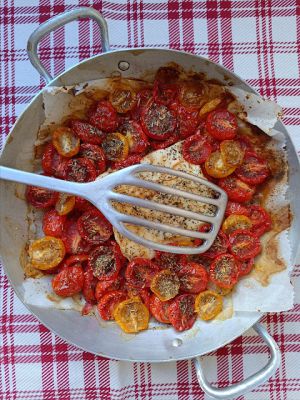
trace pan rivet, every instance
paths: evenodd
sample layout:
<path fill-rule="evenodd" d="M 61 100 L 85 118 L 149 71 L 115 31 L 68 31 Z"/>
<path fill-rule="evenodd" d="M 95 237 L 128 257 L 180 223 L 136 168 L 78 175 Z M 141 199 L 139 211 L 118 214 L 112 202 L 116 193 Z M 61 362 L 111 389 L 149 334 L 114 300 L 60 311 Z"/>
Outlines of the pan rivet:
<path fill-rule="evenodd" d="M 175 347 L 180 347 L 182 345 L 183 341 L 181 339 L 177 338 L 173 340 L 172 341 L 172 346 Z"/>
<path fill-rule="evenodd" d="M 120 61 L 118 65 L 118 68 L 123 71 L 125 71 L 129 69 L 130 65 L 127 61 Z"/>

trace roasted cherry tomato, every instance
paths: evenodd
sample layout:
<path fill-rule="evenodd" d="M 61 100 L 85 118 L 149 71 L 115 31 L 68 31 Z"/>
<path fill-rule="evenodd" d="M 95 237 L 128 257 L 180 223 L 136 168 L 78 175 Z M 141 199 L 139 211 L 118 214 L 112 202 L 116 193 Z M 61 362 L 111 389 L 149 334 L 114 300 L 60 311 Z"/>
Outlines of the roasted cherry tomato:
<path fill-rule="evenodd" d="M 211 281 L 209 281 L 208 284 L 208 290 L 210 290 L 222 296 L 225 296 L 231 293 L 233 289 L 233 287 L 226 288 L 222 288 L 216 285 L 216 284 Z M 238 265 L 239 267 L 239 264 Z"/>
<path fill-rule="evenodd" d="M 224 163 L 224 162 L 219 151 L 214 151 L 216 152 L 211 153 L 205 162 L 205 168 L 208 174 L 213 177 L 216 178 L 223 178 L 228 176 L 233 173 L 236 168 L 237 167 L 230 166 Z"/>
<path fill-rule="evenodd" d="M 66 171 L 66 176 L 67 180 L 81 183 L 93 181 L 96 179 L 97 175 L 96 169 L 94 163 L 90 160 L 86 158 L 79 158 L 75 159 L 70 159 L 67 164 Z"/>
<path fill-rule="evenodd" d="M 153 316 L 160 322 L 165 323 L 170 323 L 169 318 L 168 312 L 171 301 L 161 301 L 158 297 L 153 294 L 152 294 L 150 298 L 150 311 Z"/>
<path fill-rule="evenodd" d="M 158 104 L 165 105 L 167 106 L 174 101 L 177 96 L 178 91 L 178 87 L 176 84 L 172 83 L 163 83 L 155 80 L 153 90 L 153 95 L 154 101 Z"/>
<path fill-rule="evenodd" d="M 178 80 L 179 76 L 179 72 L 176 68 L 170 67 L 160 67 L 157 71 L 155 77 L 155 81 L 162 83 L 174 83 Z"/>
<path fill-rule="evenodd" d="M 121 329 L 127 333 L 136 333 L 140 331 L 148 328 L 149 318 L 149 313 L 148 309 L 142 302 L 139 298 L 132 298 L 122 302 L 118 304 L 114 311 L 113 315 L 117 323 L 121 328 Z"/>
<path fill-rule="evenodd" d="M 67 297 L 72 296 L 78 293 L 82 290 L 84 281 L 84 276 L 82 267 L 79 265 L 75 265 L 66 268 L 61 271 L 53 278 L 52 283 L 52 287 L 54 292 L 59 296 L 63 297 Z"/>
<path fill-rule="evenodd" d="M 83 239 L 79 233 L 77 226 L 77 222 L 76 220 L 72 218 L 72 219 L 66 221 L 63 232 L 61 237 L 65 246 L 66 250 L 67 253 L 74 254 L 78 254 L 87 253 L 91 250 L 91 246 L 88 242 Z"/>
<path fill-rule="evenodd" d="M 84 273 L 84 282 L 82 290 L 83 295 L 85 299 L 88 303 L 93 304 L 96 302 L 95 291 L 96 286 L 98 281 L 97 278 L 94 277 L 93 272 L 91 268 L 86 268 L 85 272 Z"/>
<path fill-rule="evenodd" d="M 127 112 L 131 110 L 135 107 L 137 101 L 137 97 L 135 92 L 131 87 L 122 85 L 118 86 L 116 85 L 112 91 L 110 92 L 109 99 L 112 105 L 117 112 L 122 114 Z"/>
<path fill-rule="evenodd" d="M 151 143 L 151 147 L 155 150 L 165 149 L 166 148 L 174 144 L 180 140 L 178 133 L 179 132 L 174 131 L 171 136 L 167 139 L 163 141 L 158 141 L 152 140 Z"/>
<path fill-rule="evenodd" d="M 131 287 L 130 285 L 126 285 L 127 289 L 128 296 L 131 298 L 133 297 L 137 298 L 138 296 L 144 304 L 148 309 L 149 311 L 150 307 L 150 298 L 151 294 L 148 288 L 145 288 L 143 289 Z"/>
<path fill-rule="evenodd" d="M 71 127 L 80 140 L 84 143 L 88 143 L 92 144 L 97 145 L 101 144 L 106 135 L 106 134 L 92 125 L 87 122 L 78 120 L 75 120 L 71 122 Z"/>
<path fill-rule="evenodd" d="M 95 245 L 100 244 L 107 241 L 113 233 L 112 226 L 106 218 L 102 215 L 100 211 L 96 210 L 90 210 L 92 211 L 87 211 L 79 218 L 77 222 L 78 230 L 82 238 L 84 238 L 89 244 Z"/>
<path fill-rule="evenodd" d="M 194 262 L 198 264 L 202 265 L 208 270 L 212 262 L 212 258 L 206 256 L 205 253 L 201 253 L 203 254 L 199 254 L 191 255 L 187 256 L 187 262 Z"/>
<path fill-rule="evenodd" d="M 167 107 L 163 105 L 160 105 L 152 101 L 147 104 L 147 105 L 143 111 L 141 117 L 141 124 L 144 131 L 147 136 L 153 139 L 163 141 L 170 137 L 174 130 L 176 125 L 176 118 L 174 113 Z"/>
<path fill-rule="evenodd" d="M 254 258 L 249 258 L 251 259 L 245 260 L 239 263 L 239 277 L 242 276 L 246 275 L 250 273 L 254 265 Z"/>
<path fill-rule="evenodd" d="M 81 212 L 85 212 L 85 211 L 89 210 L 94 207 L 89 201 L 85 199 L 78 196 L 75 196 L 75 208 L 76 212 L 77 210 Z"/>
<path fill-rule="evenodd" d="M 80 146 L 80 150 L 78 155 L 82 158 L 86 158 L 94 162 L 96 168 L 97 174 L 99 174 L 103 173 L 106 169 L 106 164 L 105 155 L 101 147 L 98 146 L 93 144 L 88 143 L 84 143 Z"/>
<path fill-rule="evenodd" d="M 182 105 L 178 101 L 174 101 L 170 106 L 170 109 L 173 111 L 177 118 L 177 127 L 178 133 L 181 138 L 186 138 L 194 134 L 195 134 L 196 130 L 198 126 L 199 122 L 198 110 L 194 110 L 188 109 Z"/>
<path fill-rule="evenodd" d="M 249 216 L 249 207 L 244 206 L 241 204 L 236 202 L 230 201 L 228 201 L 225 212 L 225 216 L 228 216 L 233 214 Z"/>
<path fill-rule="evenodd" d="M 272 221 L 270 216 L 264 208 L 260 206 L 254 205 L 249 207 L 249 217 L 252 222 L 252 227 L 251 231 L 257 236 L 261 236 L 264 233 L 270 230 L 272 225 Z"/>
<path fill-rule="evenodd" d="M 228 166 L 236 167 L 242 164 L 244 157 L 245 152 L 241 145 L 239 141 L 231 140 L 225 140 L 220 143 L 220 148 L 221 156 L 225 164 L 230 165 Z"/>
<path fill-rule="evenodd" d="M 52 143 L 49 143 L 46 147 L 43 154 L 42 159 L 42 167 L 46 175 L 53 175 L 58 178 L 63 179 L 64 179 L 65 175 L 66 165 L 68 159 L 65 158 L 60 155 L 56 150 Z"/>
<path fill-rule="evenodd" d="M 150 287 L 151 291 L 162 301 L 166 301 L 172 299 L 177 295 L 179 291 L 180 283 L 178 276 L 172 271 L 166 269 L 156 273 L 153 278 L 151 282 Z"/>
<path fill-rule="evenodd" d="M 152 99 L 152 90 L 150 89 L 144 89 L 137 93 L 137 101 L 136 106 L 130 113 L 132 119 L 136 121 L 140 121 L 142 113 L 150 99 Z"/>
<path fill-rule="evenodd" d="M 208 275 L 204 266 L 201 265 L 194 262 L 189 262 L 182 266 L 181 270 L 178 274 L 180 281 L 180 291 L 187 293 L 196 294 L 201 292 L 206 289 L 208 281 Z"/>
<path fill-rule="evenodd" d="M 117 129 L 118 125 L 118 117 L 116 112 L 114 108 L 110 102 L 105 100 L 101 100 L 97 105 L 96 109 L 91 113 L 90 118 L 90 123 L 99 129 L 108 132 L 113 132 Z"/>
<path fill-rule="evenodd" d="M 260 184 L 265 181 L 268 176 L 270 175 L 270 171 L 268 167 L 267 162 L 259 157 L 253 152 L 246 152 L 243 163 L 241 166 L 236 169 L 236 175 L 244 182 L 251 185 L 255 185 Z"/>
<path fill-rule="evenodd" d="M 243 229 L 249 229 L 253 226 L 252 225 L 251 219 L 244 215 L 232 214 L 225 219 L 222 225 L 222 229 L 227 235 L 230 234 L 236 230 Z"/>
<path fill-rule="evenodd" d="M 212 291 L 208 290 L 201 293 L 196 297 L 195 302 L 195 310 L 198 314 L 200 319 L 204 320 L 205 321 L 210 320 L 217 316 L 222 310 L 223 305 L 223 301 L 222 296 Z"/>
<path fill-rule="evenodd" d="M 145 151 L 149 145 L 149 143 L 147 137 L 143 131 L 139 123 L 135 121 L 131 120 L 126 122 L 121 126 L 120 130 L 125 136 L 129 145 L 129 149 L 130 153 L 141 153 L 145 152 Z"/>
<path fill-rule="evenodd" d="M 59 215 L 56 210 L 52 209 L 44 213 L 42 225 L 43 227 L 43 231 L 46 236 L 61 237 L 66 219 L 66 216 Z"/>
<path fill-rule="evenodd" d="M 205 139 L 201 134 L 195 134 L 184 141 L 182 150 L 184 159 L 188 162 L 194 164 L 199 165 L 205 162 L 212 152 L 212 148 L 210 144 Z"/>
<path fill-rule="evenodd" d="M 191 328 L 193 325 L 197 317 L 197 315 L 194 310 L 195 302 L 195 296 L 190 294 L 184 294 L 176 297 L 171 303 L 168 310 L 169 319 L 174 328 L 178 331 L 183 331 Z"/>
<path fill-rule="evenodd" d="M 97 301 L 101 300 L 100 299 L 105 293 L 113 291 L 118 290 L 120 289 L 124 282 L 124 278 L 123 278 L 119 276 L 115 279 L 106 281 L 98 281 L 95 290 L 95 296 Z"/>
<path fill-rule="evenodd" d="M 136 258 L 129 263 L 126 269 L 125 274 L 125 279 L 130 285 L 134 287 L 141 288 L 150 287 L 150 284 L 153 277 L 160 269 L 159 266 L 152 261 L 147 259 L 141 258 Z"/>
<path fill-rule="evenodd" d="M 58 193 L 51 190 L 46 189 L 34 186 L 27 186 L 26 193 L 26 198 L 29 203 L 34 207 L 44 209 L 49 207 L 55 205 L 58 199 Z"/>
<path fill-rule="evenodd" d="M 75 254 L 77 255 L 72 255 L 68 257 L 68 258 L 63 261 L 64 265 L 68 267 L 74 264 L 81 264 L 85 263 L 88 259 L 88 255 L 86 254 Z"/>
<path fill-rule="evenodd" d="M 66 127 L 58 127 L 53 133 L 52 138 L 52 142 L 54 146 L 59 154 L 65 157 L 72 157 L 76 155 L 79 151 L 80 146 L 80 142 L 79 138 L 75 135 L 71 129 Z"/>
<path fill-rule="evenodd" d="M 210 280 L 218 286 L 222 288 L 231 288 L 237 283 L 238 273 L 239 268 L 238 267 L 238 263 L 236 259 L 232 255 L 228 254 L 224 254 L 215 258 L 210 267 L 209 276 Z"/>
<path fill-rule="evenodd" d="M 60 216 L 61 216 L 65 215 L 69 213 L 74 209 L 75 205 L 75 196 L 68 195 L 64 193 L 59 193 L 59 196 L 57 201 L 55 205 L 55 209 Z"/>
<path fill-rule="evenodd" d="M 122 264 L 120 253 L 120 250 L 117 244 L 111 245 L 104 245 L 96 247 L 89 255 L 88 264 L 93 271 L 94 276 L 98 278 L 101 281 L 109 281 L 117 278 Z"/>
<path fill-rule="evenodd" d="M 127 158 L 121 161 L 114 163 L 113 168 L 113 169 L 117 170 L 128 167 L 132 165 L 135 165 L 140 163 L 143 157 L 141 154 L 134 154 L 127 157 Z"/>
<path fill-rule="evenodd" d="M 63 259 L 65 255 L 65 249 L 64 244 L 61 239 L 54 237 L 48 236 L 36 240 L 30 244 L 28 252 L 31 264 L 36 268 L 40 270 L 47 270 L 56 267 Z"/>
<path fill-rule="evenodd" d="M 218 185 L 224 190 L 225 190 L 230 200 L 237 202 L 243 202 L 250 201 L 255 191 L 255 187 L 251 186 L 234 176 L 230 176 L 219 180 Z"/>
<path fill-rule="evenodd" d="M 178 273 L 181 269 L 182 265 L 186 262 L 186 256 L 184 255 L 177 254 L 164 252 L 156 251 L 155 256 L 155 261 L 158 266 L 162 269 L 168 269 L 176 273 Z M 175 244 L 170 244 L 173 245 L 177 245 Z"/>
<path fill-rule="evenodd" d="M 232 254 L 240 260 L 244 260 L 252 258 L 259 254 L 261 251 L 261 246 L 260 241 L 258 237 L 248 230 L 236 230 L 229 236 L 230 250 Z"/>
<path fill-rule="evenodd" d="M 203 83 L 199 81 L 185 81 L 187 82 L 183 82 L 180 86 L 179 95 L 179 100 L 182 105 L 188 109 L 197 110 L 204 104 L 205 100 L 206 93 L 206 89 Z"/>
<path fill-rule="evenodd" d="M 229 245 L 227 237 L 225 233 L 221 231 L 219 231 L 211 247 L 204 253 L 202 253 L 202 256 L 209 257 L 207 258 L 213 259 L 218 256 L 226 253 Z M 208 224 L 204 224 L 200 227 L 200 231 L 204 232 L 208 232 L 210 228 Z M 194 244 L 197 244 L 196 240 Z"/>
<path fill-rule="evenodd" d="M 102 143 L 102 148 L 104 152 L 107 159 L 111 161 L 120 161 L 126 159 L 127 156 L 129 152 L 129 145 L 127 140 L 125 136 L 120 133 L 119 134 L 118 132 L 107 135 L 105 140 Z"/>
<path fill-rule="evenodd" d="M 237 121 L 235 115 L 226 110 L 215 110 L 208 114 L 206 122 L 206 129 L 209 134 L 215 138 L 219 140 L 227 140 L 235 138 L 237 131 Z"/>
<path fill-rule="evenodd" d="M 111 291 L 104 294 L 99 300 L 97 307 L 99 313 L 102 319 L 107 320 L 114 320 L 114 316 L 113 315 L 116 308 L 120 303 L 127 299 L 127 295 L 124 291 L 118 290 L 114 290 L 116 291 Z"/>

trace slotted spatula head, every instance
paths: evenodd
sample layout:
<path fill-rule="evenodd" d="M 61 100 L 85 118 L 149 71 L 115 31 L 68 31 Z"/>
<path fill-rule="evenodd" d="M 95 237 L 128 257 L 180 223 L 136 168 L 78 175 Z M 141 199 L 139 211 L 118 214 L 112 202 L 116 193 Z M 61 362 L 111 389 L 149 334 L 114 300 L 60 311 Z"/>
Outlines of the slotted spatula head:
<path fill-rule="evenodd" d="M 156 250 L 181 254 L 196 254 L 203 253 L 211 247 L 216 237 L 221 225 L 227 203 L 227 195 L 221 188 L 205 179 L 178 170 L 147 164 L 140 164 L 120 170 L 94 182 L 101 186 L 101 197 L 94 203 L 110 221 L 120 234 L 141 245 Z M 129 226 L 141 226 L 159 232 L 164 232 L 171 235 L 187 238 L 200 239 L 196 241 L 197 246 L 174 246 L 147 239 L 131 231 Z M 197 229 L 187 229 L 186 224 L 178 225 L 178 218 L 180 223 L 183 219 L 191 221 L 190 225 Z M 199 231 L 199 227 L 207 222 L 210 226 L 209 231 Z M 179 206 L 185 204 L 184 208 Z"/>

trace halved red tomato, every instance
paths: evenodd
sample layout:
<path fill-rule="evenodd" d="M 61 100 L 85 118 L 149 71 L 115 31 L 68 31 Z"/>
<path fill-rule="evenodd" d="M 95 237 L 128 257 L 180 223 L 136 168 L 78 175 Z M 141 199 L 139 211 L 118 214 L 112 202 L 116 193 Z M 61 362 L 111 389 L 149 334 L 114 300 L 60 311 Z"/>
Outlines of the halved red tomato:
<path fill-rule="evenodd" d="M 152 294 L 150 298 L 150 311 L 153 316 L 160 322 L 165 323 L 170 323 L 168 312 L 171 301 L 162 301 L 154 294 Z"/>
<path fill-rule="evenodd" d="M 182 151 L 184 159 L 189 163 L 199 165 L 205 162 L 212 152 L 212 148 L 208 141 L 206 141 L 204 137 L 200 134 L 196 134 L 191 136 L 184 141 Z"/>
<path fill-rule="evenodd" d="M 130 153 L 144 153 L 147 148 L 149 144 L 147 137 L 143 131 L 139 123 L 135 121 L 131 120 L 130 120 L 126 122 L 121 126 L 120 130 L 125 136 L 129 145 L 129 149 Z"/>
<path fill-rule="evenodd" d="M 101 144 L 106 135 L 104 132 L 98 129 L 94 126 L 85 121 L 76 120 L 72 120 L 74 121 L 71 121 L 71 127 L 80 140 L 84 143 L 88 143 L 92 144 L 97 145 Z"/>
<path fill-rule="evenodd" d="M 177 331 L 183 331 L 189 329 L 194 325 L 197 315 L 194 310 L 195 302 L 195 296 L 191 294 L 184 294 L 176 297 L 171 303 L 168 309 L 168 313 L 170 322 Z"/>
<path fill-rule="evenodd" d="M 60 271 L 52 280 L 52 286 L 53 290 L 58 296 L 65 297 L 69 297 L 74 295 L 78 293 L 82 290 L 84 281 L 84 276 L 82 267 L 79 265 L 74 265 Z"/>
<path fill-rule="evenodd" d="M 43 154 L 42 159 L 42 167 L 46 175 L 53 175 L 58 178 L 62 179 L 66 178 L 65 177 L 66 164 L 68 160 L 60 155 L 56 150 L 52 143 L 49 143 L 46 147 Z"/>
<path fill-rule="evenodd" d="M 144 109 L 141 116 L 141 124 L 144 131 L 147 136 L 153 139 L 162 141 L 170 137 L 174 130 L 176 125 L 176 117 L 174 113 L 167 107 L 163 105 L 160 105 L 152 101 L 150 101 Z"/>
<path fill-rule="evenodd" d="M 259 238 L 250 231 L 248 230 L 237 230 L 229 235 L 230 251 L 234 256 L 240 260 L 246 260 L 254 257 L 261 252 L 261 246 Z"/>
<path fill-rule="evenodd" d="M 186 262 L 186 256 L 184 255 L 177 254 L 164 252 L 156 251 L 155 256 L 155 262 L 161 269 L 165 269 L 166 268 L 176 273 L 178 273 L 181 269 L 182 265 Z M 172 245 L 176 245 L 175 242 L 174 244 L 170 244 Z"/>
<path fill-rule="evenodd" d="M 107 320 L 114 320 L 113 314 L 115 309 L 116 309 L 117 305 L 127 299 L 127 295 L 124 291 L 118 290 L 114 290 L 116 291 L 111 291 L 103 295 L 100 299 L 97 306 L 98 311 L 102 319 Z"/>
<path fill-rule="evenodd" d="M 111 245 L 104 245 L 96 247 L 93 251 L 89 254 L 88 265 L 93 271 L 94 276 L 96 277 L 101 281 L 109 281 L 117 278 L 122 265 L 119 246 L 116 244 Z"/>
<path fill-rule="evenodd" d="M 197 128 L 199 123 L 199 119 L 198 110 L 188 109 L 182 105 L 176 100 L 170 105 L 170 109 L 174 112 L 177 118 L 178 131 L 180 138 L 186 138 L 196 133 Z"/>
<path fill-rule="evenodd" d="M 139 154 L 135 154 L 128 156 L 126 159 L 116 162 L 113 164 L 113 169 L 117 170 L 128 167 L 134 165 L 139 164 L 141 161 L 143 157 L 143 155 Z"/>
<path fill-rule="evenodd" d="M 215 240 L 210 248 L 205 252 L 200 255 L 210 259 L 213 259 L 218 256 L 226 253 L 229 246 L 229 243 L 226 234 L 220 230 L 217 235 Z M 211 225 L 207 223 L 204 223 L 199 229 L 200 232 L 209 232 L 211 229 Z M 199 246 L 203 240 L 199 239 L 195 239 L 195 245 Z"/>
<path fill-rule="evenodd" d="M 270 230 L 272 226 L 272 221 L 270 216 L 267 212 L 263 207 L 256 205 L 254 205 L 249 207 L 249 217 L 253 224 L 251 230 L 256 236 L 260 236 L 264 233 Z"/>
<path fill-rule="evenodd" d="M 147 259 L 141 258 L 136 258 L 129 263 L 126 269 L 125 274 L 125 279 L 130 285 L 134 287 L 141 288 L 150 287 L 150 284 L 153 277 L 160 269 L 159 266 L 152 261 Z"/>
<path fill-rule="evenodd" d="M 95 296 L 97 301 L 99 301 L 102 296 L 106 293 L 111 291 L 118 290 L 123 286 L 124 282 L 124 278 L 120 276 L 119 276 L 115 279 L 104 281 L 98 281 L 95 290 Z"/>
<path fill-rule="evenodd" d="M 75 196 L 75 210 L 77 211 L 84 212 L 89 210 L 95 208 L 89 201 L 85 199 L 78 196 Z"/>
<path fill-rule="evenodd" d="M 78 154 L 80 158 L 85 158 L 90 160 L 94 162 L 96 168 L 97 174 L 101 174 L 102 173 L 106 170 L 106 166 L 105 155 L 101 147 L 98 146 L 94 144 L 87 143 L 83 143 L 82 145 L 81 143 L 79 154 Z"/>
<path fill-rule="evenodd" d="M 214 110 L 208 114 L 206 122 L 206 129 L 209 134 L 215 138 L 219 140 L 224 140 L 231 139 L 235 138 L 237 131 L 238 126 L 237 125 L 237 121 L 235 115 L 226 110 Z"/>
<path fill-rule="evenodd" d="M 78 254 L 87 253 L 91 250 L 91 245 L 80 236 L 77 226 L 77 222 L 76 219 L 71 219 L 66 221 L 63 232 L 61 238 L 64 243 L 66 250 L 67 253 L 74 254 Z"/>
<path fill-rule="evenodd" d="M 241 204 L 236 202 L 230 201 L 228 201 L 225 212 L 225 216 L 228 216 L 233 214 L 249 216 L 249 207 L 244 206 Z"/>
<path fill-rule="evenodd" d="M 110 93 L 109 98 L 110 102 L 114 108 L 117 112 L 123 114 L 128 112 L 134 108 L 136 104 L 137 100 L 135 91 L 130 87 L 129 86 L 121 85 L 116 85 Z"/>
<path fill-rule="evenodd" d="M 70 128 L 66 127 L 59 127 L 53 132 L 52 137 L 52 142 L 54 146 L 59 154 L 65 157 L 72 157 L 76 155 L 79 151 L 80 145 L 80 141 L 79 139 Z"/>
<path fill-rule="evenodd" d="M 89 243 L 93 245 L 100 244 L 107 241 L 113 233 L 112 226 L 107 219 L 103 216 L 101 212 L 97 210 L 90 210 L 92 211 L 87 211 L 79 218 L 77 222 L 78 230 L 82 238 L 83 238 Z"/>
<path fill-rule="evenodd" d="M 90 123 L 99 129 L 108 132 L 113 132 L 117 129 L 118 125 L 118 118 L 117 113 L 114 108 L 110 102 L 106 100 L 101 100 L 97 105 L 96 109 L 91 112 L 90 119 Z"/>
<path fill-rule="evenodd" d="M 254 258 L 251 258 L 249 259 L 239 263 L 239 277 L 242 276 L 246 275 L 250 273 L 254 265 Z"/>
<path fill-rule="evenodd" d="M 128 155 L 129 151 L 129 144 L 126 137 L 120 133 L 116 132 L 114 133 L 108 134 L 106 138 L 102 143 L 102 148 L 104 152 L 107 159 L 111 161 L 121 161 L 126 159 Z"/>
<path fill-rule="evenodd" d="M 172 145 L 180 140 L 178 132 L 174 131 L 171 136 L 167 139 L 163 141 L 159 141 L 151 140 L 151 147 L 155 150 L 165 149 L 166 148 Z"/>
<path fill-rule="evenodd" d="M 98 281 L 97 278 L 95 278 L 93 274 L 93 270 L 90 268 L 86 268 L 85 272 L 84 273 L 84 281 L 82 291 L 83 295 L 85 299 L 88 303 L 93 304 L 96 302 L 95 291 L 96 286 Z"/>
<path fill-rule="evenodd" d="M 153 293 L 158 296 L 161 301 L 165 301 L 169 300 L 173 298 L 177 295 L 179 291 L 180 283 L 178 276 L 174 272 L 167 269 L 157 272 L 153 277 L 151 281 L 150 288 Z"/>
<path fill-rule="evenodd" d="M 94 163 L 90 160 L 86 158 L 79 158 L 75 159 L 70 159 L 67 164 L 66 169 L 66 178 L 67 180 L 81 183 L 93 181 L 96 179 L 97 175 L 96 169 Z"/>
<path fill-rule="evenodd" d="M 153 90 L 153 95 L 154 101 L 158 104 L 165 105 L 167 106 L 174 101 L 177 96 L 178 91 L 178 87 L 176 84 L 172 83 L 163 83 L 159 81 L 155 81 L 154 83 Z"/>
<path fill-rule="evenodd" d="M 56 210 L 52 209 L 44 213 L 42 225 L 44 234 L 47 236 L 61 237 L 66 219 L 66 216 L 59 215 Z"/>
<path fill-rule="evenodd" d="M 239 267 L 239 264 L 235 258 L 230 254 L 224 254 L 215 258 L 210 267 L 209 276 L 210 280 L 218 286 L 222 288 L 231 288 L 237 283 Z"/>
<path fill-rule="evenodd" d="M 219 180 L 218 185 L 224 190 L 225 190 L 230 200 L 237 202 L 246 202 L 251 200 L 253 195 L 255 191 L 255 187 L 251 186 L 239 179 L 235 176 L 230 176 Z"/>
<path fill-rule="evenodd" d="M 59 194 L 58 193 L 51 190 L 38 187 L 34 186 L 27 186 L 26 191 L 26 198 L 29 203 L 33 206 L 37 208 L 44 209 L 53 206 L 57 202 Z"/>
<path fill-rule="evenodd" d="M 245 155 L 244 160 L 241 166 L 236 169 L 236 175 L 244 182 L 250 185 L 257 185 L 263 183 L 267 178 L 271 174 L 266 161 L 259 157 L 253 152 L 248 151 Z"/>
<path fill-rule="evenodd" d="M 200 292 L 205 290 L 207 286 L 208 280 L 208 275 L 204 266 L 201 265 L 194 262 L 189 262 L 183 265 L 178 275 L 180 280 L 180 289 L 182 292 L 194 294 L 200 293 Z"/>
<path fill-rule="evenodd" d="M 137 93 L 137 101 L 136 106 L 130 113 L 131 118 L 136 121 L 140 121 L 143 111 L 149 101 L 152 97 L 152 90 L 150 89 L 144 89 Z"/>
<path fill-rule="evenodd" d="M 88 259 L 88 255 L 86 254 L 76 254 L 69 256 L 66 260 L 65 258 L 64 262 L 63 262 L 66 267 L 70 266 L 74 264 L 81 264 L 81 265 L 87 261 Z"/>

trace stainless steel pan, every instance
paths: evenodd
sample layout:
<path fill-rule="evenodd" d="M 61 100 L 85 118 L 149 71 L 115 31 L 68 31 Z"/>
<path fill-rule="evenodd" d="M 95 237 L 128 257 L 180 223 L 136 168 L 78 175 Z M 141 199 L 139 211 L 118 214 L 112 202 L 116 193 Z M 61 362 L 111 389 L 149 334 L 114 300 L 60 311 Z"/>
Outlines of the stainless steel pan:
<path fill-rule="evenodd" d="M 116 359 L 132 361 L 163 362 L 193 358 L 200 386 L 208 394 L 219 399 L 227 399 L 239 396 L 251 390 L 268 379 L 276 370 L 280 362 L 280 352 L 274 340 L 258 322 L 261 317 L 260 313 L 238 313 L 230 319 L 213 323 L 198 322 L 191 332 L 178 333 L 171 328 L 163 330 L 150 330 L 130 336 L 130 340 L 114 325 L 100 326 L 94 317 L 81 317 L 79 313 L 72 311 L 50 310 L 24 304 L 36 317 L 53 332 L 69 342 L 89 352 Z M 187 70 L 201 72 L 228 85 L 228 77 L 233 84 L 249 91 L 254 92 L 243 80 L 223 67 L 201 57 L 177 51 L 151 48 L 130 49 L 110 52 L 106 22 L 96 10 L 89 8 L 80 8 L 53 18 L 42 25 L 31 35 L 28 44 L 28 54 L 32 63 L 47 82 L 48 86 L 72 85 L 85 81 L 107 77 L 118 74 L 127 77 L 143 78 L 145 74 L 154 76 L 155 71 L 161 66 L 171 62 L 177 63 Z M 219 389 L 211 386 L 205 378 L 200 356 L 223 346 L 244 333 L 252 326 L 270 348 L 271 355 L 267 365 L 255 374 L 244 381 L 226 388 Z M 48 33 L 65 24 L 80 17 L 88 17 L 95 20 L 99 26 L 101 34 L 103 54 L 85 60 L 53 79 L 49 73 L 41 63 L 37 55 L 38 42 Z M 24 302 L 23 272 L 20 266 L 19 255 L 27 239 L 26 203 L 16 195 L 16 184 L 0 181 L 1 225 L 1 254 L 5 271 L 18 297 Z M 32 171 L 33 145 L 40 125 L 44 118 L 42 95 L 41 91 L 34 98 L 15 124 L 8 138 L 0 160 L 1 164 L 10 167 Z M 292 211 L 294 215 L 290 237 L 294 258 L 300 239 L 300 212 L 299 208 L 300 188 L 300 167 L 296 152 L 287 131 L 279 122 L 277 127 L 286 137 L 290 170 L 290 198 Z"/>

